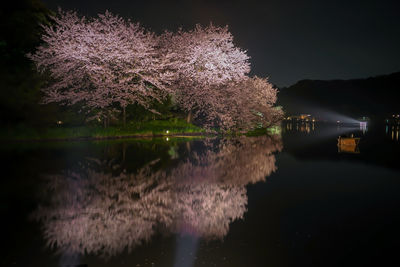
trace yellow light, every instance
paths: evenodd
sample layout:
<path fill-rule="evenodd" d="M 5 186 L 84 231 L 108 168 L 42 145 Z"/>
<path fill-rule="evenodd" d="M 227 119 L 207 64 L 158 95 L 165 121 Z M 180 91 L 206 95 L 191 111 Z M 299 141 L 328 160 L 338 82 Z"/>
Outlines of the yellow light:
<path fill-rule="evenodd" d="M 167 135 L 169 132 L 169 130 L 166 130 Z"/>
<path fill-rule="evenodd" d="M 166 141 L 169 141 L 169 138 L 167 136 Z"/>

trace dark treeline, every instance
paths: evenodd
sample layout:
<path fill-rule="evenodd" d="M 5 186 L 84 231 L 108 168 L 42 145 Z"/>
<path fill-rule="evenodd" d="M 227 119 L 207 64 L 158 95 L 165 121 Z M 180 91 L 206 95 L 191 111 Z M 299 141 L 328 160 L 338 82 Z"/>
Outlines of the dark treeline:
<path fill-rule="evenodd" d="M 39 25 L 49 23 L 49 16 L 51 13 L 39 0 L 23 0 L 21 1 L 11 1 L 0 10 L 0 30 L 1 28 L 0 40 L 0 121 L 4 124 L 38 121 L 48 117 L 42 115 L 54 113 L 53 107 L 48 106 L 44 107 L 39 105 L 40 95 L 40 88 L 42 80 L 35 70 L 31 61 L 26 58 L 26 53 L 32 52 L 40 42 L 41 29 Z"/>
<path fill-rule="evenodd" d="M 363 79 L 341 80 L 331 80 L 327 81 L 319 80 L 302 80 L 287 88 L 282 88 L 278 96 L 278 103 L 283 106 L 288 114 L 309 113 L 317 115 L 318 110 L 330 110 L 350 116 L 368 116 L 372 118 L 381 119 L 394 114 L 398 114 L 400 110 L 400 106 L 398 102 L 397 93 L 400 87 L 400 72 Z"/>

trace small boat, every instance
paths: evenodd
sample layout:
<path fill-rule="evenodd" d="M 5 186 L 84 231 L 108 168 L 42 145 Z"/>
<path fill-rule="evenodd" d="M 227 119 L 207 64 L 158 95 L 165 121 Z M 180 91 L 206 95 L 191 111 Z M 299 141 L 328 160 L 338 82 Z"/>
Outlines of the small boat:
<path fill-rule="evenodd" d="M 361 139 L 357 137 L 353 137 L 353 135 L 350 137 L 345 137 L 339 136 L 337 145 L 338 147 L 338 152 L 341 153 L 359 153 L 358 145 L 360 140 Z"/>

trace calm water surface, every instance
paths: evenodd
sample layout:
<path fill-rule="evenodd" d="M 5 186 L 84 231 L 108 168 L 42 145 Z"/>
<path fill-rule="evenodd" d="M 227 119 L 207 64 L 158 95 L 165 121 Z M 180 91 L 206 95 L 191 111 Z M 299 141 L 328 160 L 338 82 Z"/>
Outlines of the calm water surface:
<path fill-rule="evenodd" d="M 246 137 L 226 139 L 161 139 L 88 142 L 73 142 L 1 144 L 1 158 L 3 173 L 1 180 L 2 256 L 0 260 L 2 266 L 225 266 L 364 266 L 371 263 L 388 266 L 399 266 L 400 262 L 396 249 L 400 244 L 400 196 L 399 131 L 398 126 L 372 125 L 367 129 L 309 124 L 284 123 L 281 136 Z M 359 146 L 355 148 L 338 149 L 337 137 L 344 134 L 352 134 L 362 137 Z"/>

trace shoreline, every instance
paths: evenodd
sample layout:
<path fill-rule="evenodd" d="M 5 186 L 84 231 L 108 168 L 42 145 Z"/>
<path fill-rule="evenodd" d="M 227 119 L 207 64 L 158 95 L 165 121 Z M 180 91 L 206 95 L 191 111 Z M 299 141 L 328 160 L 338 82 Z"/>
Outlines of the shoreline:
<path fill-rule="evenodd" d="M 239 131 L 237 132 L 221 132 L 213 130 L 206 130 L 193 125 L 181 125 L 165 123 L 161 124 L 157 121 L 158 125 L 145 125 L 139 128 L 109 128 L 107 129 L 86 127 L 68 128 L 45 128 L 40 130 L 27 127 L 28 128 L 14 129 L 0 133 L 0 143 L 12 142 L 13 143 L 36 142 L 60 142 L 71 141 L 75 142 L 82 141 L 133 139 L 172 138 L 192 138 L 196 137 L 201 138 L 223 136 L 255 136 L 267 134 L 275 134 L 280 133 L 280 126 L 272 126 L 265 128 L 254 129 L 246 132 Z"/>
<path fill-rule="evenodd" d="M 171 137 L 175 138 L 198 137 L 207 137 L 218 136 L 218 134 L 214 134 L 198 132 L 182 132 L 184 133 L 160 134 L 143 134 L 121 135 L 99 136 L 84 136 L 76 137 L 54 138 L 35 138 L 17 139 L 1 138 L 0 142 L 55 142 L 72 141 L 76 142 L 81 141 L 88 141 L 107 140 L 130 139 L 147 139 L 154 138 Z"/>

